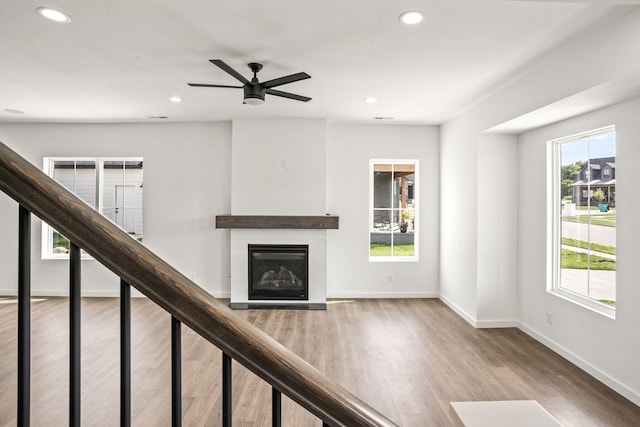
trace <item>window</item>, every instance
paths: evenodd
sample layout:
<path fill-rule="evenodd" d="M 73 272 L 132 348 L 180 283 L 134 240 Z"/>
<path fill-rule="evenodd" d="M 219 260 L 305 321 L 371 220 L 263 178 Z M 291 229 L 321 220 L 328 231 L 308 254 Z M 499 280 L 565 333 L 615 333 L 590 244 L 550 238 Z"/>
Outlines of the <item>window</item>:
<path fill-rule="evenodd" d="M 142 241 L 142 205 L 143 183 L 143 158 L 44 158 L 44 171 L 54 179 L 139 241 Z M 43 224 L 43 233 L 42 258 L 66 258 L 69 250 L 69 240 L 48 225 Z"/>
<path fill-rule="evenodd" d="M 390 261 L 417 260 L 418 252 L 417 239 L 418 231 L 417 210 L 418 160 L 370 160 L 370 179 L 369 214 L 370 234 L 369 251 L 370 261 Z"/>
<path fill-rule="evenodd" d="M 615 176 L 616 138 L 614 127 L 610 127 L 578 135 L 552 141 L 554 170 L 553 177 L 553 212 L 552 265 L 553 277 L 550 290 L 554 293 L 613 317 L 615 313 L 616 297 L 616 207 L 618 202 L 615 196 L 616 179 L 611 179 Z M 600 176 L 600 170 L 608 174 Z"/>

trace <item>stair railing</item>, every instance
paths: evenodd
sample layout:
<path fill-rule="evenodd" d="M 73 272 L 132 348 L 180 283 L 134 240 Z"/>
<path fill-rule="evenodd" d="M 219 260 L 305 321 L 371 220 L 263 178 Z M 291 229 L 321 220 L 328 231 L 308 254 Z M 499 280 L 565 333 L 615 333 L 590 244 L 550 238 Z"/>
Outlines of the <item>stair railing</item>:
<path fill-rule="evenodd" d="M 395 426 L 393 422 L 343 388 L 253 325 L 237 316 L 224 304 L 205 291 L 29 162 L 0 142 L 0 189 L 19 203 L 18 364 L 18 426 L 28 426 L 30 413 L 30 220 L 33 213 L 68 238 L 70 242 L 70 387 L 69 425 L 80 426 L 80 256 L 81 248 L 121 278 L 121 415 L 121 425 L 128 426 L 131 422 L 131 383 L 130 286 L 134 287 L 156 304 L 171 314 L 172 382 L 172 426 L 181 426 L 181 325 L 184 324 L 223 351 L 223 426 L 232 426 L 231 366 L 234 359 L 272 386 L 272 425 L 281 426 L 281 392 L 322 420 L 324 426 Z"/>

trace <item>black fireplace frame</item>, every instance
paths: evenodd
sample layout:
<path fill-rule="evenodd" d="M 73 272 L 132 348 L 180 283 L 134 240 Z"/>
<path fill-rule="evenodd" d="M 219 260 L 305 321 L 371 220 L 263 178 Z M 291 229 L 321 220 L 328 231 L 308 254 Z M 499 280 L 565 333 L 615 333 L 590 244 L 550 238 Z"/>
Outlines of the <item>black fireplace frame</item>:
<path fill-rule="evenodd" d="M 309 301 L 309 245 L 285 244 L 248 244 L 248 300 L 271 300 L 294 301 Z M 253 289 L 253 282 L 254 278 L 253 271 L 254 266 L 252 261 L 254 252 L 267 251 L 272 253 L 297 251 L 304 253 L 304 272 L 295 272 L 298 277 L 303 283 L 303 289 Z"/>

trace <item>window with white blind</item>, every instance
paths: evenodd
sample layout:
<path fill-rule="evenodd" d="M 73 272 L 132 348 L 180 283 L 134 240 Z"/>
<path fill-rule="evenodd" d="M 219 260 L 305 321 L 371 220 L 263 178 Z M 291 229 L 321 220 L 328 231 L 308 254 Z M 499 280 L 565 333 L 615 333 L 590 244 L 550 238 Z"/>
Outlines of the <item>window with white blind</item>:
<path fill-rule="evenodd" d="M 44 161 L 44 171 L 54 179 L 137 240 L 142 241 L 143 229 L 142 203 L 143 193 L 143 158 L 100 158 L 46 157 Z M 69 250 L 69 240 L 53 228 L 43 223 L 42 252 L 42 258 L 66 258 Z"/>

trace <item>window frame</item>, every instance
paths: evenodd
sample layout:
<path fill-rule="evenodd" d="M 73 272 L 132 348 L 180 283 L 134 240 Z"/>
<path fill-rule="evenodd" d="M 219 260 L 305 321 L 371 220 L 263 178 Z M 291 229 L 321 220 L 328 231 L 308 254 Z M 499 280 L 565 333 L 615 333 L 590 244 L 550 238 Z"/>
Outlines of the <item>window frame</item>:
<path fill-rule="evenodd" d="M 105 162 L 144 162 L 144 158 L 140 156 L 106 157 L 63 156 L 43 157 L 43 170 L 49 177 L 53 178 L 54 168 L 56 161 L 72 161 L 76 162 L 89 161 L 95 162 L 96 172 L 96 207 L 86 204 L 102 215 L 106 217 L 103 212 L 104 204 L 104 192 L 105 178 L 104 176 Z M 57 253 L 53 252 L 53 233 L 56 230 L 47 223 L 42 221 L 41 252 L 41 257 L 43 260 L 58 259 L 69 259 L 69 253 Z M 95 259 L 81 249 L 81 259 L 86 260 L 92 260 Z M 141 199 L 140 203 L 141 207 L 143 203 Z"/>
<path fill-rule="evenodd" d="M 377 158 L 369 160 L 369 189 L 368 212 L 368 256 L 369 262 L 419 262 L 419 230 L 420 226 L 419 215 L 419 161 L 418 159 L 383 159 Z M 413 186 L 414 202 L 413 208 L 414 212 L 413 234 L 414 244 L 414 254 L 411 256 L 371 256 L 371 233 L 374 231 L 373 226 L 375 206 L 374 195 L 374 168 L 376 164 L 407 165 L 413 165 L 414 169 L 414 182 Z M 393 231 L 391 234 L 392 248 L 393 246 Z M 392 210 L 395 208 L 388 208 Z"/>
<path fill-rule="evenodd" d="M 561 145 L 582 138 L 589 137 L 616 131 L 615 125 L 608 126 L 548 141 L 550 149 L 550 160 L 551 170 L 547 193 L 549 197 L 551 221 L 548 250 L 549 277 L 547 281 L 547 292 L 563 299 L 610 318 L 615 319 L 616 315 L 616 307 L 605 304 L 595 299 L 567 289 L 561 286 L 562 256 L 562 230 L 561 226 L 562 216 L 561 159 Z M 583 192 L 587 191 L 592 195 L 593 189 L 587 187 Z M 589 166 L 584 170 L 589 171 Z"/>

